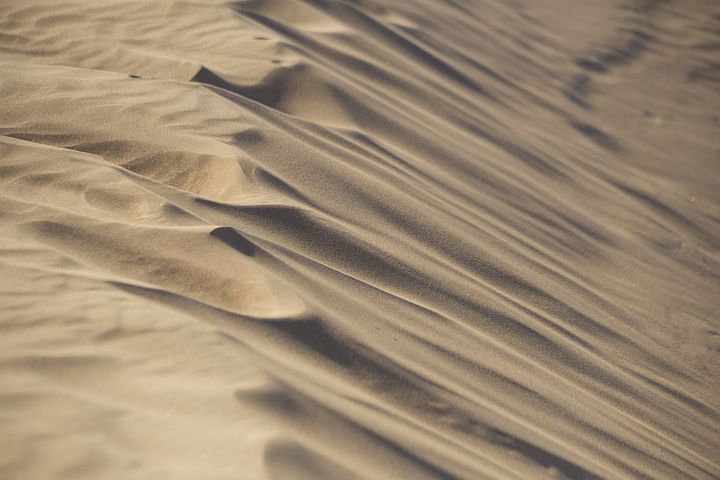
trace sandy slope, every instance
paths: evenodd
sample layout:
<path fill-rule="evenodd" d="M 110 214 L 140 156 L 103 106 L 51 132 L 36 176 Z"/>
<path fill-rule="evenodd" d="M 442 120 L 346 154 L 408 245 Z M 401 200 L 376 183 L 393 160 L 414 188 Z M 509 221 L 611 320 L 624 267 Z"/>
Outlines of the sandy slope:
<path fill-rule="evenodd" d="M 708 479 L 720 477 L 720 4 L 712 0 L 451 0 L 259 0 L 243 1 L 1 1 L 0 12 L 0 478 L 7 479 L 203 478 L 274 479 Z"/>

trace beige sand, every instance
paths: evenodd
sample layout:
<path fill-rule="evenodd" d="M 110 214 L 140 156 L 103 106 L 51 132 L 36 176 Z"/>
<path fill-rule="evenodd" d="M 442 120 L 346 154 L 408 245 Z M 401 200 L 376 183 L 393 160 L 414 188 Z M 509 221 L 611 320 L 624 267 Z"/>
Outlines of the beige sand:
<path fill-rule="evenodd" d="M 256 0 L 250 1 L 2 0 L 0 12 L 0 479 L 19 479 L 647 479 L 720 479 L 720 3 L 714 0 Z"/>

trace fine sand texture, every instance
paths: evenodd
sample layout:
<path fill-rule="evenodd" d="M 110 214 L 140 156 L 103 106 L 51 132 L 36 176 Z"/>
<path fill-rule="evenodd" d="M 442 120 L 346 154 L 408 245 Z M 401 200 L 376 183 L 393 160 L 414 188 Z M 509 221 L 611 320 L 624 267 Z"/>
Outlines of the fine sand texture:
<path fill-rule="evenodd" d="M 720 475 L 720 3 L 716 0 L 54 0 L 0 0 L 0 480 L 174 479 L 375 480 L 719 479 Z"/>

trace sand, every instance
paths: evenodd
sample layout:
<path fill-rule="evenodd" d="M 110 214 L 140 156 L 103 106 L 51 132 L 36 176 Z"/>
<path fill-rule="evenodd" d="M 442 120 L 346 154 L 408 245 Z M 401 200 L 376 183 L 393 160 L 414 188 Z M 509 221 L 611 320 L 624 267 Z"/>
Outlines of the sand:
<path fill-rule="evenodd" d="M 424 0 L 80 1 L 0 1 L 0 479 L 21 479 L 663 479 L 720 479 L 720 3 L 713 0 Z"/>

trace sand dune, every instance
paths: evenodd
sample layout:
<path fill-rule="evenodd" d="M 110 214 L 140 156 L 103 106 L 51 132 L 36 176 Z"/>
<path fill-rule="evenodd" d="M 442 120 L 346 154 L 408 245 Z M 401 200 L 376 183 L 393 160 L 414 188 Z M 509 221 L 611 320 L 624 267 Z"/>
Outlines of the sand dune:
<path fill-rule="evenodd" d="M 0 1 L 0 477 L 4 479 L 557 479 L 720 479 L 720 99 L 718 63 L 720 4 L 712 0 L 516 0 L 391 1 L 365 0 L 136 1 Z"/>

